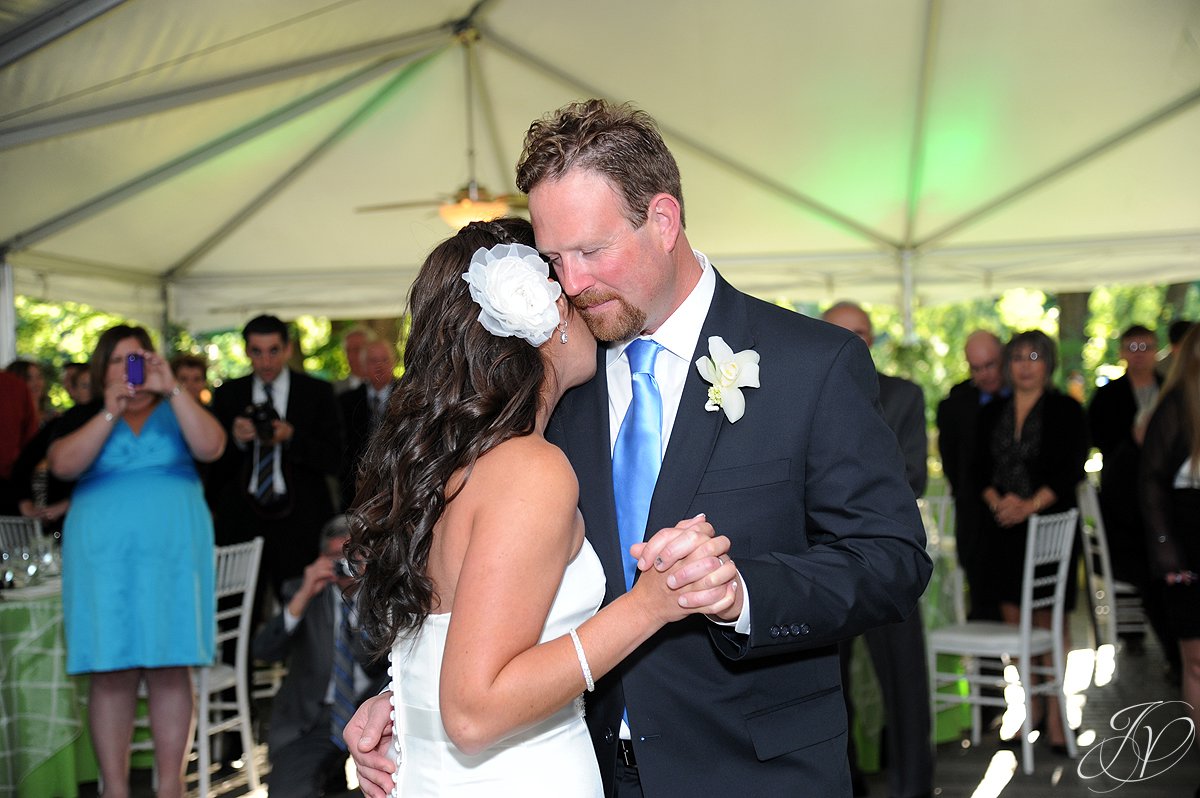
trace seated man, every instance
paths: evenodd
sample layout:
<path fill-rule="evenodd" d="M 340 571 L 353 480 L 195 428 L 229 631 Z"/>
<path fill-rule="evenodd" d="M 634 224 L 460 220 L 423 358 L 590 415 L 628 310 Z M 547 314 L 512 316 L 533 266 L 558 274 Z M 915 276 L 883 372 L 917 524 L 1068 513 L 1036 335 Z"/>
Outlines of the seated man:
<path fill-rule="evenodd" d="M 321 533 L 321 554 L 304 569 L 303 577 L 284 584 L 285 609 L 258 632 L 252 644 L 253 657 L 268 662 L 287 660 L 288 672 L 273 702 L 268 737 L 268 758 L 272 768 L 267 780 L 269 795 L 289 797 L 321 796 L 327 787 L 333 792 L 345 790 L 343 777 L 347 754 L 340 732 L 363 698 L 380 692 L 386 673 L 386 659 L 371 663 L 358 630 L 353 598 L 342 593 L 352 583 L 342 552 L 350 534 L 345 516 L 337 516 L 326 524 Z"/>

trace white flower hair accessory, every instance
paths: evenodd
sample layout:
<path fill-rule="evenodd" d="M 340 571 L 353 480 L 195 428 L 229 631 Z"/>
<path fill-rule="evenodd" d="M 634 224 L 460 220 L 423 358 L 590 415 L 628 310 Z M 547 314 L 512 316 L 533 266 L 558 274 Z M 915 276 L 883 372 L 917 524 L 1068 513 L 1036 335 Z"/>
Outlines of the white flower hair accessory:
<path fill-rule="evenodd" d="M 759 354 L 751 349 L 734 353 L 719 335 L 708 338 L 709 346 L 709 357 L 702 357 L 694 362 L 702 377 L 711 384 L 705 409 L 710 412 L 722 409 L 731 423 L 737 422 L 745 413 L 745 402 L 741 388 L 759 387 Z"/>
<path fill-rule="evenodd" d="M 488 332 L 500 337 L 519 337 L 538 347 L 547 340 L 560 322 L 560 316 L 556 302 L 562 292 L 560 284 L 549 280 L 549 267 L 536 250 L 521 244 L 500 244 L 487 249 L 480 247 L 473 255 L 468 271 L 460 275 L 468 284 L 472 299 L 481 306 L 478 320 Z"/>

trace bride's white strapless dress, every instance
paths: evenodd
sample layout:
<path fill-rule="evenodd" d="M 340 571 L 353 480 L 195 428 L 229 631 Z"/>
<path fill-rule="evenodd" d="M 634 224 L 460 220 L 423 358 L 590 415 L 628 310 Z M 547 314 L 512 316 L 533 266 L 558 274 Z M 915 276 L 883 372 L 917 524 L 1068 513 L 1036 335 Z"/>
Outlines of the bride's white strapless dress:
<path fill-rule="evenodd" d="M 391 794 L 395 798 L 466 798 L 470 796 L 544 796 L 548 798 L 599 798 L 602 794 L 600 775 L 583 715 L 582 696 L 537 725 L 505 739 L 475 757 L 463 754 L 446 735 L 439 710 L 440 676 L 450 613 L 429 616 L 416 637 L 397 640 L 389 656 L 394 728 L 395 786 Z M 605 591 L 604 571 L 590 543 L 585 540 L 579 552 L 566 568 L 561 585 L 548 614 L 539 642 L 557 639 L 592 616 L 598 609 Z"/>

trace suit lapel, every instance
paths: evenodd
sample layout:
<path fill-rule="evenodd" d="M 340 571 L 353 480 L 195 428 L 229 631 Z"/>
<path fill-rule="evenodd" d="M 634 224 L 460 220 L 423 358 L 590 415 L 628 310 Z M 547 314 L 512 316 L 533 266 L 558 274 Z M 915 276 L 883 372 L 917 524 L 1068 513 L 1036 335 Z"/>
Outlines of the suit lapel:
<path fill-rule="evenodd" d="M 721 411 L 709 412 L 704 409 L 710 385 L 700 375 L 694 364 L 697 359 L 708 354 L 708 337 L 720 335 L 735 352 L 752 347 L 754 342 L 743 297 L 717 274 L 717 283 L 712 302 L 691 357 L 677 414 L 651 503 L 646 532 L 651 534 L 661 528 L 671 526 L 684 519 L 708 465 L 719 434 L 728 422 Z"/>

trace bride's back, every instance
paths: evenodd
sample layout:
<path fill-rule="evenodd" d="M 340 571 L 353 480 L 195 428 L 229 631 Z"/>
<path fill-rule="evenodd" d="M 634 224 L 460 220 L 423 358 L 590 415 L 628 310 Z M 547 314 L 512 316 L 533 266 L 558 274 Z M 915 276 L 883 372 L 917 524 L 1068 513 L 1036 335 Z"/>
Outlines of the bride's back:
<path fill-rule="evenodd" d="M 511 546 L 567 547 L 569 559 L 579 550 L 584 534 L 582 517 L 575 511 L 574 523 L 543 527 L 536 540 L 530 538 L 531 530 L 519 528 L 515 520 L 525 513 L 544 514 L 577 502 L 578 484 L 564 453 L 536 432 L 504 441 L 480 457 L 467 477 L 465 468 L 455 472 L 446 486 L 446 495 L 456 495 L 434 526 L 427 571 L 436 589 L 432 613 L 452 612 L 464 564 L 475 538 L 495 535 L 504 539 L 496 541 L 476 540 L 476 549 Z"/>

